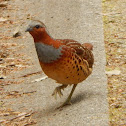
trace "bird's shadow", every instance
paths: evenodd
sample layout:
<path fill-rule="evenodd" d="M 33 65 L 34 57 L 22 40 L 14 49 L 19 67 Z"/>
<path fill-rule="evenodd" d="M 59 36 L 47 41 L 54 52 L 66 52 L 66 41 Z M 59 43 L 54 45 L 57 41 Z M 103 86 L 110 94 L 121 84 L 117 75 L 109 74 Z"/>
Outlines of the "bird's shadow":
<path fill-rule="evenodd" d="M 44 110 L 45 111 L 41 110 L 38 112 L 37 111 L 38 115 L 37 113 L 38 117 L 42 116 L 40 117 L 45 116 L 43 117 L 50 115 L 51 114 L 55 114 L 55 113 L 60 111 L 60 112 L 64 110 L 69 108 L 70 106 L 71 108 L 71 105 L 67 105 L 62 108 L 57 108 L 60 106 L 58 106 L 54 105 L 56 104 L 52 105 Z M 85 92 L 82 92 L 76 95 L 77 96 L 72 97 L 71 101 L 73 108 L 74 106 L 75 105 L 82 101 L 93 97 L 91 96 L 94 96 L 94 93 L 92 92 L 87 92 L 89 93 Z"/>
<path fill-rule="evenodd" d="M 86 97 L 85 93 L 81 94 L 83 93 L 81 93 L 77 94 L 75 97 L 74 96 L 71 100 L 72 105 L 76 104 L 80 102 L 85 99 L 86 99 Z M 67 107 L 67 106 L 66 105 L 66 107 Z M 69 106 L 68 105 L 68 107 L 69 107 Z"/>

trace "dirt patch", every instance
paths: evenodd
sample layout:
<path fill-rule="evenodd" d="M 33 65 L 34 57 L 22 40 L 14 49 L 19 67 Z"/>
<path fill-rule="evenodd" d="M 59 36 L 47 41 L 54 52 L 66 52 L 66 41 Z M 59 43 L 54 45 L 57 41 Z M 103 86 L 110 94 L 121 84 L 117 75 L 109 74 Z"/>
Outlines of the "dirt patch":
<path fill-rule="evenodd" d="M 126 14 L 125 16 L 126 8 L 126 1 L 124 0 L 103 0 L 103 11 L 104 31 L 105 38 L 106 56 L 107 62 L 106 69 L 107 72 L 112 70 L 112 74 L 108 74 L 108 89 L 109 93 L 108 94 L 109 106 L 110 118 L 110 122 L 111 126 L 122 126 L 126 125 L 126 119 L 125 121 L 126 113 L 126 91 L 125 93 L 126 87 L 126 21 Z M 114 72 L 113 71 L 114 70 L 118 71 L 118 73 Z"/>
<path fill-rule="evenodd" d="M 22 84 L 24 81 L 23 79 L 17 80 L 13 80 L 15 79 L 13 75 L 15 73 L 23 70 L 29 67 L 30 66 L 32 66 L 32 62 L 30 60 L 30 56 L 29 58 L 25 52 L 24 53 L 25 45 L 24 46 L 23 42 L 19 42 L 20 40 L 23 41 L 23 36 L 19 35 L 17 36 L 13 36 L 13 35 L 15 28 L 20 21 L 24 19 L 17 19 L 19 18 L 15 16 L 14 17 L 13 12 L 16 12 L 17 7 L 10 4 L 11 1 L 4 0 L 0 0 L 0 125 L 3 126 L 24 126 L 36 124 L 36 121 L 32 119 L 32 115 L 35 113 L 31 111 L 28 112 L 16 111 L 11 108 L 8 104 L 16 104 L 11 102 L 11 99 L 17 99 L 24 96 L 25 95 L 30 96 L 30 95 L 35 92 L 22 92 L 14 90 L 12 91 L 7 91 L 6 88 L 7 86 L 14 85 Z M 6 102 L 3 100 L 7 100 L 8 103 L 6 104 Z"/>

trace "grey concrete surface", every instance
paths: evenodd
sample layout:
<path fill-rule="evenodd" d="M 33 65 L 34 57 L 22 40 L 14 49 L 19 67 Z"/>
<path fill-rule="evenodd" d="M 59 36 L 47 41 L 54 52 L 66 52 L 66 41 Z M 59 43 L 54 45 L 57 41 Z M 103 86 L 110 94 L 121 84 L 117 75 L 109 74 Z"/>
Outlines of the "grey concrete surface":
<path fill-rule="evenodd" d="M 34 117 L 37 121 L 37 126 L 109 126 L 108 113 L 107 90 L 107 81 L 106 76 L 104 71 L 106 62 L 105 58 L 104 43 L 103 28 L 102 19 L 101 12 L 102 14 L 101 4 L 101 0 L 25 0 L 25 2 L 21 2 L 20 0 L 16 0 L 13 4 L 19 7 L 19 10 L 27 9 L 24 13 L 22 11 L 18 11 L 17 16 L 23 16 L 27 14 L 35 15 L 35 19 L 39 19 L 45 23 L 51 35 L 56 38 L 63 38 L 63 39 L 67 38 L 74 39 L 80 42 L 80 43 L 89 42 L 95 46 L 93 51 L 95 59 L 94 67 L 92 75 L 89 78 L 78 85 L 73 95 L 72 100 L 72 106 L 67 106 L 60 110 L 56 109 L 66 98 L 70 92 L 71 87 L 69 87 L 63 91 L 64 96 L 55 100 L 51 95 L 56 86 L 60 86 L 53 81 L 55 80 L 47 79 L 40 82 L 31 83 L 31 81 L 45 75 L 39 74 L 41 75 L 35 75 L 25 78 L 25 82 L 20 85 L 13 85 L 7 89 L 9 90 L 16 89 L 14 90 L 29 91 L 34 90 L 38 91 L 29 97 L 20 97 L 20 102 L 16 99 L 17 104 L 12 105 L 14 109 L 21 110 L 23 111 L 23 108 L 27 108 L 27 110 L 32 110 L 37 112 Z M 31 36 L 27 32 L 27 37 L 23 39 L 24 43 L 27 47 L 23 50 L 26 51 L 27 55 L 31 57 L 31 61 L 35 64 L 33 68 L 27 68 L 27 69 L 16 74 L 17 77 L 29 73 L 34 72 L 41 71 L 36 54 Z M 14 101 L 14 99 L 11 100 Z"/>

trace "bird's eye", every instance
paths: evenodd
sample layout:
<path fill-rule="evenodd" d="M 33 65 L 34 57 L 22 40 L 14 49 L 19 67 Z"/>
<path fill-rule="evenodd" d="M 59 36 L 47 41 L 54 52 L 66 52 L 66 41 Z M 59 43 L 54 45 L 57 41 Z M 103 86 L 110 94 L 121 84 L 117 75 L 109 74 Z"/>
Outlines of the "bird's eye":
<path fill-rule="evenodd" d="M 40 28 L 40 25 L 36 25 L 35 28 L 38 28 L 36 29 Z"/>

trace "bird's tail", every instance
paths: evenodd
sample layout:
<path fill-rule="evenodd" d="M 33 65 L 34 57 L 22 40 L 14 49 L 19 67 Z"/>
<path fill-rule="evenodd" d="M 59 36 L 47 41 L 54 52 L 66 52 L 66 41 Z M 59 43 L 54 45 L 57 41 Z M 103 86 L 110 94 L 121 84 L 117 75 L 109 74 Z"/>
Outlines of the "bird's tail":
<path fill-rule="evenodd" d="M 87 48 L 88 49 L 92 51 L 93 49 L 93 45 L 90 43 L 85 43 L 83 44 L 82 45 L 82 46 Z"/>

